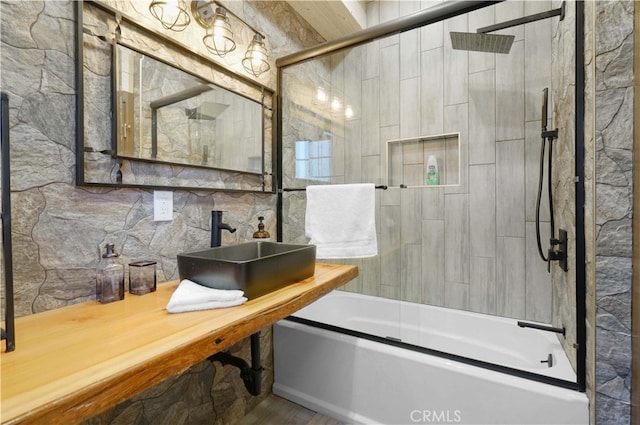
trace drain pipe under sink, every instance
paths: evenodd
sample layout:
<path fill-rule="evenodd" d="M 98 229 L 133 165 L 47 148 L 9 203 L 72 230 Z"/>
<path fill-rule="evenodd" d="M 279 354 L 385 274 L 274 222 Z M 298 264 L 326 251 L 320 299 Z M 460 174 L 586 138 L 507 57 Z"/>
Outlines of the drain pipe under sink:
<path fill-rule="evenodd" d="M 246 389 L 251 395 L 256 396 L 261 393 L 262 374 L 264 369 L 261 364 L 260 336 L 260 332 L 250 335 L 251 351 L 251 366 L 243 359 L 232 355 L 229 351 L 219 352 L 207 358 L 210 362 L 218 361 L 223 365 L 231 365 L 240 369 L 240 376 L 244 383 Z"/>

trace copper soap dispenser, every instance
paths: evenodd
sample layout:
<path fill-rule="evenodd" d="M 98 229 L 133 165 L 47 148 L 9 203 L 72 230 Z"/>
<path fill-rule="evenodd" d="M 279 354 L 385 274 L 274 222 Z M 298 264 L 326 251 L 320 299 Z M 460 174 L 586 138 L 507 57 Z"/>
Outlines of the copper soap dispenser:
<path fill-rule="evenodd" d="M 270 238 L 270 234 L 266 231 L 264 229 L 264 222 L 263 224 L 264 217 L 260 216 L 261 217 L 258 217 L 259 222 L 257 231 L 253 233 L 253 238 L 256 239 L 266 239 Z"/>

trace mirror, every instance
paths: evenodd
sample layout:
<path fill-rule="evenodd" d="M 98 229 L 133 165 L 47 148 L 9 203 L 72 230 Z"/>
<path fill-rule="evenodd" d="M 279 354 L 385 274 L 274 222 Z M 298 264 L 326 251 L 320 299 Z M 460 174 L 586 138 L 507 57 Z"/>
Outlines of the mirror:
<path fill-rule="evenodd" d="M 257 174 L 263 174 L 263 109 L 260 103 L 212 83 L 131 48 L 119 44 L 115 46 L 116 154 L 120 158 L 185 165 Z"/>

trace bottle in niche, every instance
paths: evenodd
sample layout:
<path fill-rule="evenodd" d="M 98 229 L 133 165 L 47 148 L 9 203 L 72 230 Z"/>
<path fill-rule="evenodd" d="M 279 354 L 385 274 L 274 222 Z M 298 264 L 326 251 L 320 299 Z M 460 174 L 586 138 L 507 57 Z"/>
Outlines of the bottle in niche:
<path fill-rule="evenodd" d="M 114 251 L 114 244 L 107 244 L 98 267 L 96 279 L 96 299 L 102 303 L 108 303 L 124 299 L 124 266 L 118 262 L 118 258 L 119 254 Z"/>
<path fill-rule="evenodd" d="M 433 185 L 439 185 L 439 176 L 437 160 L 434 155 L 430 155 L 428 158 L 427 164 L 426 183 L 428 186 Z"/>

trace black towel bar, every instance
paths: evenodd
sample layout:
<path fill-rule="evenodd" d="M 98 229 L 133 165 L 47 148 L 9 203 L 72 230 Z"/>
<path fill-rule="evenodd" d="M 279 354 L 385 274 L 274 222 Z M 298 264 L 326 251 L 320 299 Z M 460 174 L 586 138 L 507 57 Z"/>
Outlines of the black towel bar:
<path fill-rule="evenodd" d="M 284 188 L 280 190 L 282 191 L 280 192 L 287 192 L 302 191 L 306 191 L 306 188 Z M 377 185 L 376 184 L 375 189 L 380 189 L 385 190 L 389 187 L 385 185 Z"/>

